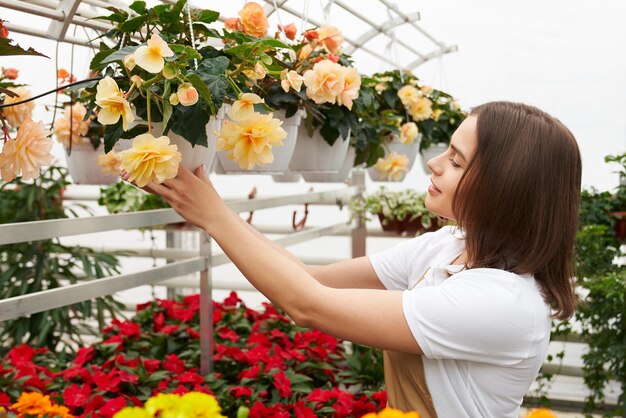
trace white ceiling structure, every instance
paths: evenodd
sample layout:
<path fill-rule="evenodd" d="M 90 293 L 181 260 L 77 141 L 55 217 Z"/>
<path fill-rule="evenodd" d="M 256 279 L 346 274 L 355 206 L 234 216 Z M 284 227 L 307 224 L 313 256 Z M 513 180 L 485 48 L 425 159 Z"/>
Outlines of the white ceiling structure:
<path fill-rule="evenodd" d="M 345 42 L 344 52 L 351 54 L 362 51 L 371 57 L 396 67 L 412 69 L 428 61 L 458 50 L 456 45 L 447 45 L 425 30 L 420 24 L 420 15 L 418 11 L 406 12 L 389 0 L 367 0 L 358 2 L 343 0 L 259 0 L 273 24 L 280 22 L 299 24 L 300 29 L 327 24 L 332 24 L 342 29 Z M 19 12 L 25 16 L 35 15 L 39 18 L 47 18 L 49 22 L 47 26 L 23 24 L 29 19 L 9 21 L 5 24 L 9 31 L 84 46 L 93 46 L 90 41 L 112 27 L 108 22 L 92 19 L 107 14 L 106 6 L 126 8 L 131 0 L 0 0 L 0 6 Z M 210 3 L 205 0 L 189 0 L 192 7 L 213 9 L 221 13 L 220 20 L 235 15 L 245 2 Z M 410 40 L 395 38 L 395 28 L 408 27 L 414 32 Z"/>

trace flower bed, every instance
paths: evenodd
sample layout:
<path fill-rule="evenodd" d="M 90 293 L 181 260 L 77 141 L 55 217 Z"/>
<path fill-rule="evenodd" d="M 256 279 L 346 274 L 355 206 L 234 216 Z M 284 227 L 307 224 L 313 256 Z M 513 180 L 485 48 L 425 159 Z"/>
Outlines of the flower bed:
<path fill-rule="evenodd" d="M 59 404 L 66 406 L 72 415 L 84 417 L 111 417 L 124 406 L 138 406 L 157 393 L 183 394 L 192 391 L 215 394 L 225 416 L 235 416 L 240 407 L 249 408 L 249 417 L 315 416 L 356 417 L 379 410 L 386 405 L 386 395 L 379 387 L 382 383 L 382 363 L 379 352 L 358 346 L 350 352 L 345 343 L 319 331 L 300 328 L 268 303 L 262 312 L 248 309 L 234 292 L 222 303 L 213 302 L 214 344 L 214 373 L 204 376 L 199 375 L 199 295 L 188 296 L 180 300 L 159 300 L 138 306 L 136 316 L 128 321 L 113 320 L 103 333 L 102 340 L 69 355 L 23 345 L 13 347 L 0 363 L 0 406 L 8 407 L 16 402 L 22 392 L 40 391 Z"/>

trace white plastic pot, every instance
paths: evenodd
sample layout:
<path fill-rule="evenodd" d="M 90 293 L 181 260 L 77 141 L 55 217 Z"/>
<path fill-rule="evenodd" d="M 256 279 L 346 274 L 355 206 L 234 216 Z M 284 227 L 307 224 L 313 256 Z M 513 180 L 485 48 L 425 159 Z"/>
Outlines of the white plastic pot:
<path fill-rule="evenodd" d="M 368 173 L 371 179 L 376 182 L 387 181 L 403 181 L 407 174 L 412 168 L 415 162 L 419 148 L 419 144 L 422 136 L 419 136 L 412 144 L 403 144 L 398 138 L 394 138 L 394 140 L 387 144 L 389 151 L 389 153 L 394 152 L 405 155 L 408 159 L 408 170 L 403 174 L 399 180 L 389 180 L 388 177 L 381 179 L 380 172 L 373 166 L 367 169 Z M 384 156 L 387 157 L 388 153 Z"/>
<path fill-rule="evenodd" d="M 74 142 L 72 145 L 71 154 L 66 154 L 66 159 L 68 171 L 72 179 L 74 184 L 91 185 L 110 185 L 116 183 L 119 177 L 117 174 L 107 174 L 103 172 L 97 162 L 98 157 L 104 154 L 104 146 L 101 144 L 95 151 L 91 143 L 82 143 Z M 122 143 L 120 142 L 114 146 L 113 150 L 117 152 L 122 151 Z"/>
<path fill-rule="evenodd" d="M 310 172 L 302 173 L 302 177 L 308 182 L 331 183 L 339 182 L 340 183 L 346 181 L 348 177 L 353 166 L 356 153 L 355 149 L 350 146 L 348 152 L 340 169 L 337 173 L 322 173 Z"/>
<path fill-rule="evenodd" d="M 431 159 L 441 154 L 447 150 L 448 145 L 444 143 L 438 143 L 431 146 L 422 151 L 421 158 L 422 167 L 425 173 L 429 175 L 431 172 L 426 163 Z"/>
<path fill-rule="evenodd" d="M 298 133 L 298 140 L 289 168 L 291 172 L 308 173 L 314 172 L 319 173 L 336 174 L 342 167 L 349 149 L 350 135 L 344 140 L 341 136 L 336 139 L 335 143 L 331 146 L 325 141 L 318 130 L 310 137 L 304 128 Z"/>

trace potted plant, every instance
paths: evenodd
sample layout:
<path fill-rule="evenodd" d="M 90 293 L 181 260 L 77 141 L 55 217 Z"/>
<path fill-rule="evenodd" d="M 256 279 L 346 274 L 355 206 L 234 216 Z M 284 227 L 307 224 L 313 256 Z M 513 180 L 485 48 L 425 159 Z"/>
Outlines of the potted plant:
<path fill-rule="evenodd" d="M 226 173 L 284 173 L 287 169 L 296 145 L 301 118 L 297 105 L 292 107 L 293 100 L 286 102 L 274 99 L 277 93 L 283 90 L 280 82 L 287 70 L 286 59 L 295 53 L 291 47 L 278 38 L 279 32 L 272 37 L 267 37 L 269 25 L 263 8 L 255 2 L 248 2 L 239 13 L 240 18 L 226 18 L 223 33 L 224 47 L 222 51 L 230 60 L 227 74 L 231 88 L 228 92 L 228 104 L 224 106 L 224 121 L 218 134 L 217 148 L 219 161 Z"/>
<path fill-rule="evenodd" d="M 434 214 L 426 209 L 424 202 L 427 193 L 418 193 L 412 189 L 406 189 L 399 191 L 391 191 L 382 186 L 376 192 L 353 200 L 349 206 L 353 218 L 359 218 L 365 221 L 370 220 L 368 215 L 378 216 L 384 231 L 395 232 L 400 235 L 414 234 L 435 231 L 445 224 Z"/>
<path fill-rule="evenodd" d="M 614 228 L 616 234 L 619 240 L 623 242 L 626 241 L 626 153 L 619 155 L 610 155 L 605 158 L 605 162 L 613 162 L 621 165 L 620 171 L 618 171 L 620 178 L 620 183 L 612 197 L 609 211 L 615 223 Z"/>
<path fill-rule="evenodd" d="M 109 152 L 120 139 L 134 139 L 132 148 L 121 153 L 121 167 L 128 171 L 131 179 L 142 185 L 151 180 L 161 182 L 176 175 L 179 162 L 191 170 L 202 164 L 209 166 L 215 153 L 213 132 L 220 128 L 216 118 L 229 86 L 226 72 L 230 59 L 215 48 L 206 45 L 209 39 L 220 36 L 208 25 L 218 19 L 219 13 L 208 10 L 190 10 L 185 0 L 179 0 L 174 3 L 161 4 L 149 9 L 143 1 L 136 1 L 129 5 L 129 11 L 111 7 L 112 14 L 98 18 L 113 22 L 114 28 L 106 34 L 117 43 L 112 48 L 101 42 L 99 51 L 91 60 L 90 69 L 101 78 L 87 86 L 88 110 L 96 109 L 98 121 L 105 125 L 104 134 L 105 152 Z M 156 162 L 155 169 L 146 171 L 145 168 Z"/>

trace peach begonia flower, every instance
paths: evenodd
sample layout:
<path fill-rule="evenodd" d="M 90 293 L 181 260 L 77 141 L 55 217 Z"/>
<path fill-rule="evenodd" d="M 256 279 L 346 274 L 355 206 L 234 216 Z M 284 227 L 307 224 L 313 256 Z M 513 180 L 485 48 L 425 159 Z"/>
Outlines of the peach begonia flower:
<path fill-rule="evenodd" d="M 283 27 L 279 24 L 278 27 L 279 31 L 283 31 L 288 39 L 293 40 L 295 39 L 297 32 L 297 28 L 295 24 L 294 23 L 290 23 Z"/>
<path fill-rule="evenodd" d="M 281 86 L 283 90 L 288 93 L 291 86 L 295 91 L 300 92 L 304 79 L 300 74 L 293 70 L 288 70 L 286 69 L 281 72 Z"/>
<path fill-rule="evenodd" d="M 111 175 L 117 175 L 120 170 L 121 158 L 119 154 L 113 150 L 108 153 L 99 155 L 97 158 L 97 163 L 103 173 Z"/>
<path fill-rule="evenodd" d="M 13 80 L 17 79 L 19 73 L 17 69 L 13 68 L 6 68 L 2 67 L 2 76 L 8 79 Z"/>
<path fill-rule="evenodd" d="M 35 122 L 28 118 L 21 123 L 15 140 L 10 139 L 6 141 L 0 155 L 0 171 L 3 180 L 8 182 L 21 175 L 24 180 L 39 178 L 41 165 L 42 166 L 51 164 L 53 158 L 51 154 L 52 142 L 47 136 L 48 134 L 45 132 L 43 122 Z"/>
<path fill-rule="evenodd" d="M 259 80 L 260 80 L 266 77 L 267 73 L 267 71 L 265 67 L 261 62 L 257 62 L 254 67 L 254 70 L 244 70 L 243 73 L 250 79 L 254 81 Z"/>
<path fill-rule="evenodd" d="M 405 85 L 399 89 L 397 94 L 404 106 L 408 108 L 412 103 L 414 103 L 421 98 L 421 94 L 419 90 L 413 86 L 409 85 Z"/>
<path fill-rule="evenodd" d="M 143 45 L 136 49 L 134 53 L 134 63 L 149 72 L 155 74 L 161 72 L 165 64 L 164 57 L 170 57 L 174 55 L 174 53 L 163 39 L 155 32 L 147 42 L 147 45 Z"/>
<path fill-rule="evenodd" d="M 533 409 L 531 410 L 527 413 L 526 418 L 557 418 L 557 417 L 550 409 L 542 408 L 536 408 L 538 409 Z"/>
<path fill-rule="evenodd" d="M 184 106 L 191 106 L 197 103 L 198 99 L 199 99 L 199 95 L 196 89 L 189 83 L 184 83 L 178 86 L 177 95 L 179 103 Z"/>
<path fill-rule="evenodd" d="M 87 111 L 84 105 L 80 103 L 76 103 L 71 106 L 66 106 L 63 117 L 57 119 L 54 123 L 53 128 L 53 132 L 58 142 L 62 143 L 66 148 L 70 148 L 70 138 L 73 143 L 82 142 L 82 137 L 87 134 L 89 127 L 89 120 L 83 120 Z"/>
<path fill-rule="evenodd" d="M 9 125 L 14 128 L 18 128 L 24 120 L 32 117 L 32 113 L 35 106 L 34 100 L 29 102 L 17 105 L 3 108 L 1 111 Z M 15 87 L 7 89 L 18 95 L 15 97 L 10 97 L 9 95 L 5 95 L 4 104 L 16 103 L 31 98 L 31 93 L 29 89 L 25 87 Z"/>
<path fill-rule="evenodd" d="M 408 122 L 403 124 L 400 128 L 400 142 L 407 145 L 413 143 L 417 137 L 419 132 L 417 125 L 413 122 Z"/>
<path fill-rule="evenodd" d="M 182 157 L 176 145 L 170 144 L 168 136 L 163 136 L 156 138 L 149 133 L 145 133 L 134 138 L 130 149 L 121 152 L 120 155 L 121 160 L 120 169 L 125 170 L 129 176 L 129 181 L 134 182 L 140 187 L 143 187 L 152 181 L 160 184 L 169 179 L 176 177 Z"/>
<path fill-rule="evenodd" d="M 239 18 L 231 17 L 230 18 L 226 18 L 224 21 L 224 25 L 226 29 L 239 31 L 243 31 L 243 26 L 242 26 Z"/>
<path fill-rule="evenodd" d="M 319 28 L 318 30 L 319 38 L 321 43 L 325 48 L 329 52 L 335 54 L 340 50 L 343 43 L 343 37 L 341 31 L 337 28 L 333 26 L 327 25 Z"/>
<path fill-rule="evenodd" d="M 129 102 L 125 98 L 114 79 L 108 76 L 99 81 L 97 88 L 96 103 L 101 109 L 98 114 L 98 121 L 105 126 L 117 123 L 121 115 L 123 122 L 123 131 L 128 130 L 128 124 L 134 121 L 134 116 L 131 110 Z"/>
<path fill-rule="evenodd" d="M 135 68 L 136 64 L 134 52 L 125 56 L 122 61 L 124 66 L 128 71 L 132 71 Z"/>
<path fill-rule="evenodd" d="M 299 51 L 297 56 L 299 61 L 303 61 L 310 57 L 311 53 L 312 55 L 313 50 L 312 46 L 309 44 L 305 44 Z"/>
<path fill-rule="evenodd" d="M 266 36 L 268 31 L 269 25 L 264 9 L 257 3 L 253 2 L 249 2 L 244 5 L 243 9 L 239 11 L 240 21 L 244 32 L 249 35 L 260 38 Z"/>
<path fill-rule="evenodd" d="M 407 109 L 413 120 L 417 122 L 431 118 L 433 112 L 432 107 L 432 103 L 427 97 L 423 97 L 415 102 L 411 103 Z"/>
<path fill-rule="evenodd" d="M 386 178 L 391 181 L 400 181 L 404 173 L 408 171 L 408 165 L 409 161 L 406 155 L 396 153 L 398 152 L 393 151 L 385 158 L 378 158 L 375 168 L 380 174 L 381 180 Z"/>
<path fill-rule="evenodd" d="M 344 106 L 350 110 L 352 109 L 353 101 L 359 97 L 359 92 L 361 85 L 361 77 L 356 69 L 352 67 L 344 67 L 344 78 L 345 82 L 343 91 L 341 93 L 337 98 L 338 104 Z"/>
<path fill-rule="evenodd" d="M 425 86 L 422 86 L 420 90 L 421 90 L 423 94 L 429 94 L 433 92 L 433 88 L 429 86 L 423 85 Z"/>
<path fill-rule="evenodd" d="M 419 414 L 416 412 L 403 412 L 403 411 L 391 408 L 386 408 L 378 413 L 374 412 L 363 415 L 362 418 L 419 418 Z"/>
<path fill-rule="evenodd" d="M 251 93 L 245 93 L 240 95 L 239 99 L 232 104 L 230 111 L 229 109 L 228 115 L 232 120 L 237 121 L 244 119 L 254 114 L 254 104 L 264 103 L 264 99 L 260 98 L 258 95 Z"/>
<path fill-rule="evenodd" d="M 343 91 L 345 87 L 345 82 L 344 67 L 329 60 L 322 60 L 314 65 L 312 70 L 307 70 L 304 74 L 304 83 L 307 88 L 306 93 L 308 97 L 318 104 L 329 103 L 336 103 L 338 97 Z"/>
<path fill-rule="evenodd" d="M 224 120 L 215 148 L 219 151 L 230 151 L 226 157 L 233 160 L 243 169 L 252 169 L 256 165 L 262 166 L 273 162 L 272 146 L 284 146 L 283 140 L 287 137 L 286 131 L 281 128 L 282 121 L 274 118 L 272 114 L 262 114 L 255 112 L 244 118 L 234 121 Z"/>

